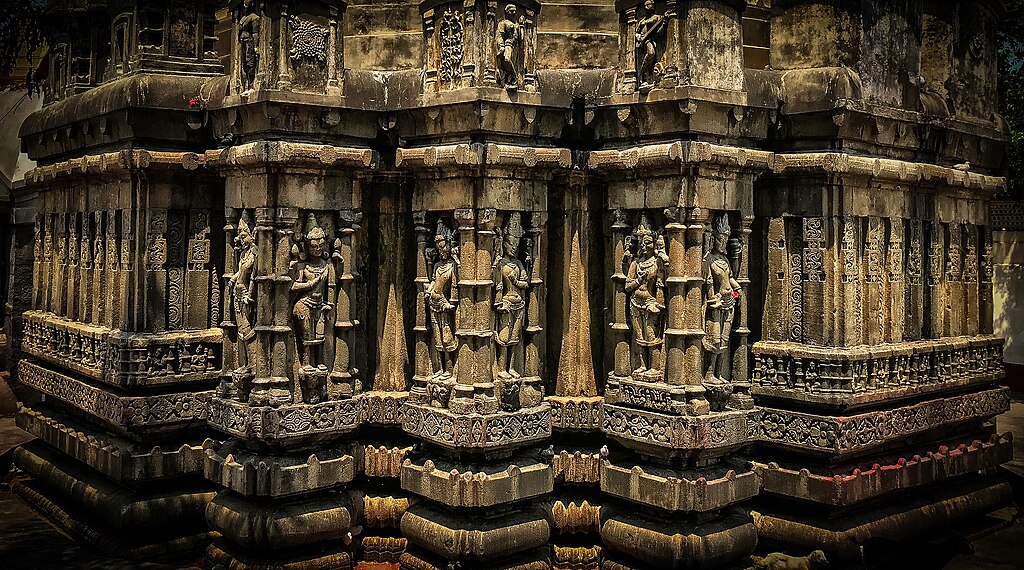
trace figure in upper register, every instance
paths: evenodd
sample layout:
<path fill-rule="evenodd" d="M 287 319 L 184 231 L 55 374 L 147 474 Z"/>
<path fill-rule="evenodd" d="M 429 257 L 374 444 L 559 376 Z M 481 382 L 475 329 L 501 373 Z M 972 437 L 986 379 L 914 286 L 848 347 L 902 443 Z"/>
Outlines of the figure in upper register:
<path fill-rule="evenodd" d="M 334 264 L 330 263 L 326 234 L 315 218 L 314 214 L 310 213 L 307 220 L 307 232 L 304 238 L 304 248 L 297 244 L 292 250 L 299 260 L 293 263 L 294 280 L 290 290 L 296 295 L 292 313 L 298 359 L 304 399 L 309 403 L 317 403 L 322 395 L 327 375 L 327 368 L 323 358 L 323 347 L 325 343 L 330 314 L 334 307 L 332 302 L 337 283 Z"/>
<path fill-rule="evenodd" d="M 498 84 L 506 88 L 515 89 L 519 84 L 519 72 L 524 60 L 524 46 L 525 38 L 524 33 L 525 17 L 521 15 L 516 19 L 517 8 L 512 4 L 506 4 L 504 10 L 505 18 L 497 25 L 496 38 L 496 54 L 497 80 Z"/>
<path fill-rule="evenodd" d="M 239 32 L 241 82 L 243 91 L 253 88 L 255 77 L 257 73 L 259 61 L 260 17 L 255 5 L 255 0 L 244 0 L 242 10 L 242 16 L 239 20 L 238 26 Z"/>
<path fill-rule="evenodd" d="M 236 271 L 229 279 L 227 288 L 231 314 L 237 329 L 237 335 L 235 351 L 237 355 L 238 368 L 232 372 L 233 388 L 233 396 L 240 400 L 247 400 L 254 374 L 249 362 L 256 357 L 252 353 L 255 337 L 255 288 L 256 250 L 253 232 L 254 225 L 251 215 L 244 211 L 238 223 L 235 241 Z"/>
<path fill-rule="evenodd" d="M 736 303 L 741 293 L 741 287 L 734 277 L 731 263 L 727 256 L 726 247 L 731 234 L 731 230 L 727 215 L 723 213 L 714 221 L 712 247 L 705 260 L 705 333 L 703 345 L 707 355 L 707 371 L 703 384 L 708 391 L 706 396 L 714 409 L 720 409 L 731 393 L 731 383 L 726 379 L 729 342 Z"/>
<path fill-rule="evenodd" d="M 498 250 L 495 255 L 493 280 L 495 284 L 494 306 L 496 314 L 495 329 L 495 341 L 497 345 L 497 372 L 500 377 L 518 377 L 519 373 L 515 369 L 513 361 L 516 348 L 520 342 L 523 327 L 527 293 L 530 283 L 530 274 L 526 265 L 519 258 L 519 251 L 524 233 L 519 212 L 511 212 L 503 230 L 498 229 Z"/>
<path fill-rule="evenodd" d="M 455 358 L 458 343 L 455 334 L 455 311 L 458 300 L 458 249 L 453 231 L 443 221 L 439 219 L 435 236 L 436 261 L 431 271 L 431 278 L 424 293 L 430 315 L 433 340 L 441 368 L 437 375 L 449 377 L 453 374 Z"/>
<path fill-rule="evenodd" d="M 665 250 L 664 238 L 653 231 L 647 217 L 643 216 L 633 234 L 631 242 L 626 249 L 626 256 L 630 259 L 625 284 L 626 293 L 630 295 L 629 308 L 629 315 L 635 342 L 638 348 L 639 366 L 634 372 L 639 373 L 660 370 L 660 348 L 663 342 L 665 301 L 664 297 L 665 279 L 668 256 Z"/>
<path fill-rule="evenodd" d="M 656 13 L 654 0 L 646 0 L 644 4 L 644 11 L 645 17 L 637 22 L 635 34 L 635 51 L 637 84 L 642 88 L 652 86 L 654 82 L 654 74 L 658 48 L 657 41 L 666 24 L 666 16 Z"/>

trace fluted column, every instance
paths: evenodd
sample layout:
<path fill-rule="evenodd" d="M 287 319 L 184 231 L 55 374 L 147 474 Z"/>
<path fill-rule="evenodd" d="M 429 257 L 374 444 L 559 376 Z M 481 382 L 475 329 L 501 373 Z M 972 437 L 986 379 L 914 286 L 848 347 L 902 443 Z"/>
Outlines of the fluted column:
<path fill-rule="evenodd" d="M 614 356 L 614 366 L 609 378 L 606 392 L 612 392 L 618 389 L 619 380 L 627 378 L 631 375 L 631 354 L 629 337 L 630 331 L 626 316 L 627 296 L 625 291 L 626 269 L 624 258 L 626 249 L 625 238 L 630 229 L 624 210 L 614 210 L 611 228 L 612 236 L 610 256 L 615 269 L 611 277 L 613 284 L 611 338 Z"/>
<path fill-rule="evenodd" d="M 685 210 L 678 208 L 670 208 L 665 212 L 669 220 L 665 227 L 665 233 L 669 258 L 666 282 L 667 312 L 665 334 L 665 354 L 664 377 L 666 383 L 672 385 L 685 385 L 691 383 L 686 375 L 686 357 L 688 326 L 686 315 L 687 292 L 690 281 L 701 276 L 686 275 L 686 222 L 680 219 L 680 215 L 685 216 Z"/>
<path fill-rule="evenodd" d="M 417 211 L 412 214 L 415 225 L 416 245 L 415 296 L 416 300 L 415 311 L 415 322 L 413 330 L 415 337 L 414 360 L 414 372 L 410 386 L 410 400 L 417 403 L 424 403 L 428 401 L 426 386 L 427 378 L 432 374 L 433 370 L 430 353 L 430 330 L 427 324 L 427 308 L 424 293 L 430 281 L 429 274 L 429 264 L 426 253 L 428 241 L 431 236 L 431 230 L 427 224 L 426 211 Z"/>

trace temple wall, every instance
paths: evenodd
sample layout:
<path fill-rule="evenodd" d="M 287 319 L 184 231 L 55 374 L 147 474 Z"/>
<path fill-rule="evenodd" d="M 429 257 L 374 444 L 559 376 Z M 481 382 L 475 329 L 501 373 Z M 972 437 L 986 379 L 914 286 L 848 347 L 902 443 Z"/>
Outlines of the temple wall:
<path fill-rule="evenodd" d="M 920 535 L 1005 501 L 1010 489 L 991 469 L 1009 458 L 1009 440 L 994 433 L 990 420 L 1008 408 L 998 322 L 1002 250 L 988 206 L 1006 184 L 998 175 L 1007 136 L 991 96 L 994 2 L 961 2 L 948 12 L 922 2 L 698 0 L 540 3 L 533 0 L 447 2 L 234 1 L 219 13 L 197 0 L 165 10 L 148 1 L 124 10 L 98 3 L 54 13 L 79 23 L 57 31 L 46 107 L 27 119 L 19 135 L 37 167 L 25 179 L 37 207 L 17 228 L 33 247 L 14 283 L 27 297 L 17 381 L 40 400 L 20 409 L 18 423 L 39 438 L 15 459 L 32 478 L 17 491 L 55 513 L 81 510 L 92 535 L 128 555 L 202 548 L 209 566 L 349 567 L 361 561 L 398 564 L 403 568 L 676 568 L 721 566 L 748 558 L 760 541 L 823 549 L 833 561 L 860 556 L 850 537 Z"/>

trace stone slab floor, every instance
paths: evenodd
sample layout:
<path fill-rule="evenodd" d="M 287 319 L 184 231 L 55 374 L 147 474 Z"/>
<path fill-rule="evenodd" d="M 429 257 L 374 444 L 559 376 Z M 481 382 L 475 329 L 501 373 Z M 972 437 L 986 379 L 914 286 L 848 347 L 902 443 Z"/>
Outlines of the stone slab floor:
<path fill-rule="evenodd" d="M 170 564 L 142 563 L 111 558 L 76 543 L 55 528 L 12 493 L 6 481 L 17 474 L 9 473 L 12 448 L 25 442 L 28 434 L 15 427 L 13 418 L 0 416 L 0 473 L 5 474 L 4 483 L 0 483 L 0 567 L 7 570 L 92 569 L 126 570 L 130 569 L 163 570 L 178 568 L 200 568 L 199 564 L 177 563 Z M 945 567 L 949 570 L 1018 570 L 1024 566 L 1024 517 L 1019 517 L 1017 505 L 1012 505 L 966 527 L 953 530 L 965 536 L 974 548 L 974 554 L 959 554 Z M 1016 393 L 1010 411 L 998 419 L 999 432 L 1012 431 L 1014 435 L 1015 460 L 1004 467 L 1005 475 L 1013 480 L 1019 504 L 1024 502 L 1024 393 Z M 871 569 L 906 567 L 906 561 L 895 559 L 903 557 L 895 555 L 870 566 Z M 913 554 L 916 549 L 903 546 L 899 550 L 917 560 L 916 570 L 927 570 L 921 564 L 922 560 Z M 919 547 L 925 549 L 935 548 L 932 543 L 922 543 Z"/>

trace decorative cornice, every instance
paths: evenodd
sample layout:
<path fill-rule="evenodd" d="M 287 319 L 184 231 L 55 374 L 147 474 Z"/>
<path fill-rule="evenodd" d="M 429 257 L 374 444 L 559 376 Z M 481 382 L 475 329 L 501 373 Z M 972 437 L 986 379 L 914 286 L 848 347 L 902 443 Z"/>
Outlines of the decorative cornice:
<path fill-rule="evenodd" d="M 372 149 L 280 141 L 259 141 L 205 152 L 204 159 L 206 164 L 216 167 L 275 166 L 304 167 L 321 168 L 325 167 L 376 168 L 379 163 L 379 154 Z"/>
<path fill-rule="evenodd" d="M 689 141 L 678 141 L 671 143 L 630 147 L 631 148 L 594 151 L 589 154 L 588 168 L 598 170 L 613 170 L 647 168 L 663 168 L 684 165 L 710 164 L 714 165 L 755 170 L 770 170 L 774 162 L 774 153 L 760 150 L 711 144 L 712 143 Z"/>

